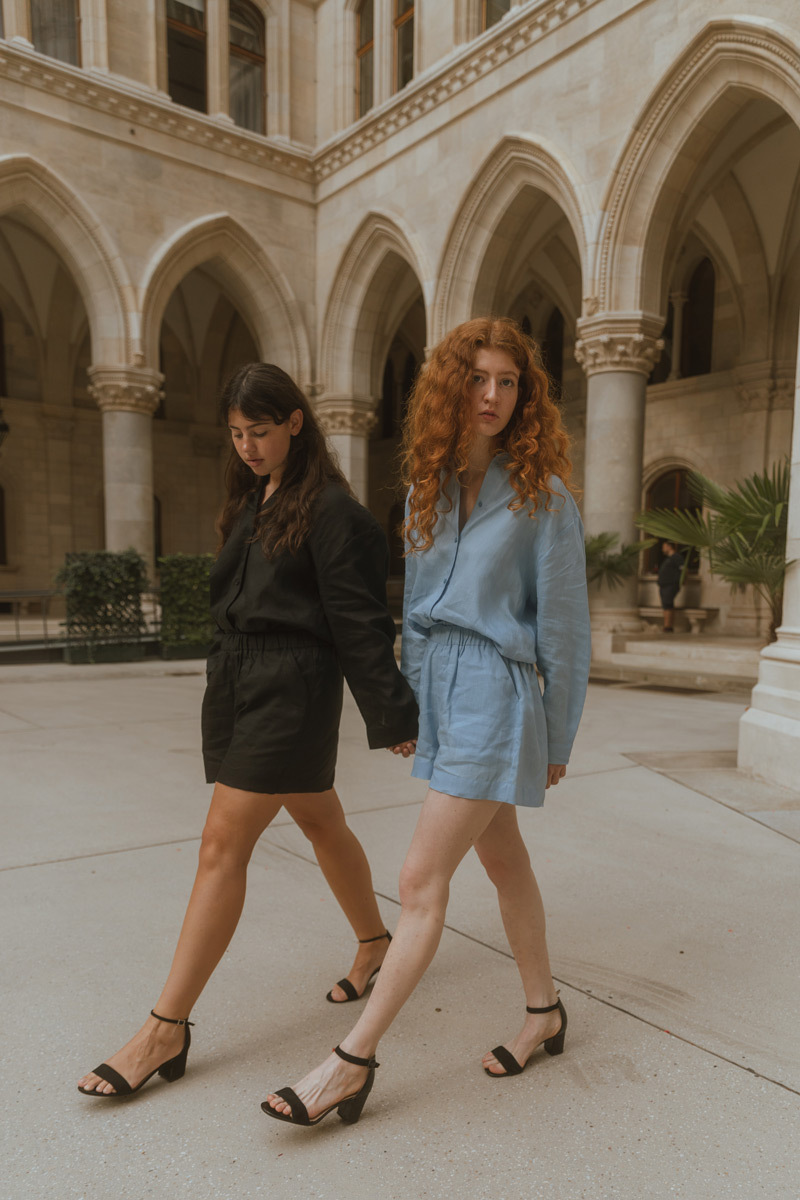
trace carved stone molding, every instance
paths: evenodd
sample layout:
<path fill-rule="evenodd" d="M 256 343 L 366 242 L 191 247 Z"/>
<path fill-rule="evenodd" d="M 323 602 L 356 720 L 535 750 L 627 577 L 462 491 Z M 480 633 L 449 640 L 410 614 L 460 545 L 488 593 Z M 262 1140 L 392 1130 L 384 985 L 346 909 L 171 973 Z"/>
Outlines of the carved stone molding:
<path fill-rule="evenodd" d="M 595 4 L 600 0 L 544 0 L 531 11 L 529 6 L 510 15 L 442 66 L 412 82 L 400 93 L 363 119 L 354 131 L 345 131 L 321 149 L 314 160 L 318 180 L 323 179 L 382 142 L 396 132 L 450 99 L 506 62 L 523 52 L 546 35 Z"/>
<path fill-rule="evenodd" d="M 92 366 L 87 369 L 90 380 L 88 391 L 97 404 L 101 411 L 127 411 L 152 416 L 156 410 L 163 395 L 161 389 L 164 379 L 163 375 L 151 369 L 99 366 Z"/>
<path fill-rule="evenodd" d="M 577 324 L 577 337 L 574 349 L 574 357 L 583 368 L 587 376 L 605 372 L 628 371 L 649 376 L 664 346 L 664 340 L 657 336 L 663 326 L 663 318 L 642 314 L 618 314 L 604 313 L 579 320 Z"/>
<path fill-rule="evenodd" d="M 350 399 L 330 397 L 319 400 L 315 405 L 315 413 L 326 435 L 346 434 L 355 436 L 366 437 L 376 428 L 378 420 L 372 400 L 354 398 Z"/>
<path fill-rule="evenodd" d="M 764 411 L 791 410 L 794 406 L 794 379 L 777 370 L 770 361 L 738 366 L 734 373 L 734 384 L 744 410 L 752 412 Z"/>
<path fill-rule="evenodd" d="M 310 150 L 287 145 L 275 146 L 266 138 L 205 114 L 183 108 L 164 96 L 117 77 L 109 79 L 42 55 L 19 45 L 5 43 L 0 46 L 0 74 L 46 92 L 120 118 L 129 124 L 134 123 L 172 135 L 204 148 L 263 165 L 304 181 L 313 182 L 314 168 Z"/>

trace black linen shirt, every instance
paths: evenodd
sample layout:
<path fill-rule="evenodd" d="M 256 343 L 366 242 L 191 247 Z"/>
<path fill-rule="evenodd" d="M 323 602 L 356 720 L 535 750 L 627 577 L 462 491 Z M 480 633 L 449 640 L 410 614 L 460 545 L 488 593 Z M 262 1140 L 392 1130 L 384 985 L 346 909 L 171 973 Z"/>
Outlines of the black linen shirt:
<path fill-rule="evenodd" d="M 270 561 L 253 538 L 256 510 L 264 482 L 260 480 L 212 569 L 210 581 L 211 612 L 220 633 L 310 635 L 335 648 L 344 675 L 365 722 L 370 749 L 391 746 L 417 737 L 417 703 L 394 658 L 395 625 L 386 607 L 386 579 L 388 571 L 388 545 L 378 523 L 366 509 L 334 483 L 326 485 L 315 504 L 309 536 L 296 553 L 285 552 Z"/>

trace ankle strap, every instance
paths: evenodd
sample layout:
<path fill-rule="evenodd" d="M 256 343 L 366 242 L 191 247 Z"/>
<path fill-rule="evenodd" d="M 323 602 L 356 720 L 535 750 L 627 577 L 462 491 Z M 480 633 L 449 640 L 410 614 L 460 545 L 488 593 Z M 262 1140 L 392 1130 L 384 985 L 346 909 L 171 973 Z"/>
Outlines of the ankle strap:
<path fill-rule="evenodd" d="M 150 1013 L 157 1020 L 179 1026 L 194 1026 L 195 1023 L 188 1020 L 188 1018 L 184 1019 L 174 1019 L 165 1017 L 158 1014 L 153 1010 L 151 1008 Z"/>
<path fill-rule="evenodd" d="M 375 1060 L 374 1056 L 368 1059 L 359 1057 L 352 1055 L 347 1052 L 342 1050 L 340 1046 L 333 1047 L 333 1052 L 339 1056 L 343 1060 L 354 1065 L 366 1067 L 373 1069 L 381 1065 Z"/>
<path fill-rule="evenodd" d="M 392 935 L 387 929 L 383 934 L 367 939 L 358 939 L 359 944 L 366 944 L 385 939 L 392 940 Z"/>
<path fill-rule="evenodd" d="M 560 1007 L 560 1000 L 557 999 L 555 1003 L 549 1006 L 540 1008 L 534 1007 L 526 1006 L 526 1012 L 533 1014 L 542 1014 L 554 1011 Z"/>

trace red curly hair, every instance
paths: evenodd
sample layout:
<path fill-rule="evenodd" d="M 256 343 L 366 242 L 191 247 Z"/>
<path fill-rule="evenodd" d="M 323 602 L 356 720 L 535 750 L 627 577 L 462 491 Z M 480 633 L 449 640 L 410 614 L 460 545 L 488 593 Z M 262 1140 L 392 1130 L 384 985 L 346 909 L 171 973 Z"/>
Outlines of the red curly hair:
<path fill-rule="evenodd" d="M 510 355 L 520 372 L 518 400 L 510 421 L 497 438 L 497 452 L 509 454 L 507 468 L 516 496 L 507 507 L 513 512 L 528 504 L 532 518 L 539 504 L 539 493 L 555 494 L 547 482 L 555 474 L 568 488 L 572 467 L 567 455 L 569 440 L 559 410 L 550 395 L 550 383 L 536 343 L 510 318 L 475 318 L 454 328 L 434 349 L 418 377 L 409 401 L 403 436 L 402 475 L 405 486 L 413 488 L 403 534 L 415 553 L 431 547 L 440 497 L 454 475 L 460 480 L 467 470 L 474 436 L 471 424 L 468 389 L 476 355 L 480 349 L 495 349 Z"/>

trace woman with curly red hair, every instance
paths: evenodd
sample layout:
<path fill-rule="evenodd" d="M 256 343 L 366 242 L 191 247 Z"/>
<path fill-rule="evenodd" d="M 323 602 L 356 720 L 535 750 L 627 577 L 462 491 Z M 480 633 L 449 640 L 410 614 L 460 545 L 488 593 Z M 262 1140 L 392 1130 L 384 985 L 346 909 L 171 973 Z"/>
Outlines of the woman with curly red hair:
<path fill-rule="evenodd" d="M 401 916 L 372 995 L 359 1021 L 330 1057 L 296 1086 L 271 1094 L 261 1107 L 271 1116 L 300 1125 L 314 1124 L 334 1108 L 347 1123 L 358 1119 L 373 1082 L 377 1045 L 435 955 L 443 927 L 451 877 L 472 845 L 497 889 L 502 919 L 526 995 L 526 1018 L 518 1034 L 483 1057 L 485 1073 L 495 1077 L 521 1073 L 538 1045 L 552 1055 L 562 1053 L 567 1018 L 550 972 L 541 897 L 517 823 L 515 806 L 540 807 L 546 789 L 563 778 L 585 698 L 590 652 L 583 530 L 569 487 L 568 441 L 535 345 L 510 319 L 476 319 L 456 327 L 434 350 L 414 389 L 405 432 L 404 475 L 410 489 L 404 530 L 407 545 L 402 668 L 419 701 L 420 723 L 413 774 L 431 782 L 400 878 Z"/>

